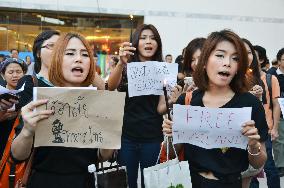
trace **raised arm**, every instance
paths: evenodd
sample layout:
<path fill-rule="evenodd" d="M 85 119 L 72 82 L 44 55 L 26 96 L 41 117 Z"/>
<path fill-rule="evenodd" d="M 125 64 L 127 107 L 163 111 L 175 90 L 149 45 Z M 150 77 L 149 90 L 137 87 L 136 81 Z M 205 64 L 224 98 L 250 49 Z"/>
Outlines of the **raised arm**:
<path fill-rule="evenodd" d="M 53 111 L 51 110 L 34 111 L 35 108 L 48 102 L 48 100 L 37 100 L 39 101 L 35 101 L 31 102 L 22 108 L 22 117 L 24 122 L 24 126 L 19 135 L 14 139 L 12 143 L 11 150 L 13 157 L 18 160 L 24 160 L 28 158 L 31 152 L 31 150 L 33 146 L 33 139 L 35 132 L 36 127 L 38 122 L 44 119 L 46 119 L 51 115 Z"/>
<path fill-rule="evenodd" d="M 122 47 L 120 47 L 119 54 L 120 59 L 114 70 L 111 73 L 108 80 L 108 86 L 109 90 L 115 90 L 119 85 L 121 81 L 122 76 L 122 72 L 130 57 L 130 55 L 134 55 L 135 54 L 131 51 L 135 51 L 136 49 L 136 48 L 131 46 L 132 44 L 128 42 L 124 42 L 122 45 Z"/>

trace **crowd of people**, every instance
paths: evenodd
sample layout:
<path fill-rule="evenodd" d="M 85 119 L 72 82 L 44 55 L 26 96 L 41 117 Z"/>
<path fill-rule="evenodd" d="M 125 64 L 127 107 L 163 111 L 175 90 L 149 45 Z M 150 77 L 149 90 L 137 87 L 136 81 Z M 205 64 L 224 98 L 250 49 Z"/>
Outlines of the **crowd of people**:
<path fill-rule="evenodd" d="M 96 87 L 100 90 L 107 89 L 111 91 L 126 92 L 121 141 L 121 148 L 118 152 L 117 161 L 120 165 L 126 166 L 129 188 L 137 188 L 139 183 L 144 188 L 143 169 L 155 165 L 165 135 L 171 137 L 173 122 L 166 116 L 167 108 L 165 95 L 147 95 L 132 97 L 128 97 L 127 64 L 133 62 L 147 63 L 147 61 L 172 62 L 172 55 L 168 54 L 164 59 L 162 51 L 162 40 L 156 27 L 150 24 L 143 24 L 138 26 L 132 36 L 132 42 L 123 42 L 119 50 L 119 58 L 112 58 L 113 63 L 110 74 L 106 83 L 100 76 L 93 51 L 84 37 L 77 33 L 61 33 L 52 30 L 44 31 L 35 38 L 33 46 L 33 63 L 30 56 L 24 61 L 18 58 L 18 49 L 11 50 L 11 57 L 4 57 L 1 61 L 0 67 L 1 75 L 1 85 L 11 90 L 20 89 L 24 84 L 24 90 L 19 93 L 18 99 L 0 99 L 0 121 L 1 157 L 17 115 L 22 119 L 22 123 L 16 127 L 16 134 L 11 146 L 11 154 L 15 162 L 21 162 L 33 157 L 32 172 L 27 184 L 27 188 L 40 187 L 94 187 L 94 178 L 87 170 L 88 165 L 108 160 L 113 156 L 114 149 L 92 149 L 57 147 L 41 147 L 33 148 L 34 136 L 38 121 L 51 117 L 53 110 L 33 111 L 37 107 L 46 104 L 47 100 L 32 101 L 33 87 Z M 242 38 L 232 31 L 228 30 L 211 32 L 206 38 L 196 38 L 189 42 L 175 62 L 179 64 L 177 79 L 177 84 L 172 90 L 168 98 L 168 103 L 185 105 L 189 92 L 192 97 L 189 104 L 193 106 L 216 108 L 233 108 L 252 107 L 251 120 L 244 122 L 240 122 L 242 127 L 241 133 L 248 138 L 247 150 L 232 147 L 224 148 L 207 149 L 190 144 L 175 144 L 177 152 L 184 149 L 184 159 L 188 161 L 190 168 L 192 187 L 197 188 L 239 188 L 258 187 L 258 178 L 263 171 L 266 173 L 268 188 L 280 188 L 280 177 L 284 175 L 284 121 L 280 109 L 278 98 L 284 96 L 284 48 L 279 50 L 275 61 L 270 69 L 266 68 L 269 63 L 264 47 L 252 44 L 248 39 Z M 184 82 L 187 77 L 193 77 L 193 82 Z M 137 182 L 140 167 L 141 182 Z"/>

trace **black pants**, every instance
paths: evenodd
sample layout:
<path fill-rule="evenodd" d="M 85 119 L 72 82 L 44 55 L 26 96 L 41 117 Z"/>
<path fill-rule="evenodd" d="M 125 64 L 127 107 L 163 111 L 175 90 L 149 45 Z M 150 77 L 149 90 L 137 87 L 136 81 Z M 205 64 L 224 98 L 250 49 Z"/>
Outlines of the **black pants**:
<path fill-rule="evenodd" d="M 220 180 L 216 180 L 210 179 L 205 178 L 196 172 L 191 172 L 191 176 L 192 186 L 194 188 L 242 188 L 242 182 L 240 177 L 240 179 L 236 179 L 236 181 L 232 182 L 225 182 Z"/>

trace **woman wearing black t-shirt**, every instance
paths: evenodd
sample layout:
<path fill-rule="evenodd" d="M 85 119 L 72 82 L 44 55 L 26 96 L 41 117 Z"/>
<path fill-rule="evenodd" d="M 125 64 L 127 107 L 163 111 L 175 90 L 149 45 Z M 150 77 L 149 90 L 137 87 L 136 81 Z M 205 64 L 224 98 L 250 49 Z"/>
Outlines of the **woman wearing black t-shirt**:
<path fill-rule="evenodd" d="M 119 154 L 119 160 L 122 165 L 126 165 L 127 169 L 129 188 L 136 188 L 137 186 L 138 169 L 140 163 L 140 167 L 142 175 L 141 181 L 142 187 L 144 187 L 143 178 L 143 168 L 155 165 L 157 160 L 160 148 L 160 144 L 163 139 L 162 129 L 161 125 L 163 120 L 162 115 L 165 111 L 165 100 L 164 96 L 149 95 L 133 97 L 129 98 L 127 93 L 125 101 L 124 115 L 122 133 L 122 145 Z M 156 28 L 152 25 L 143 24 L 137 28 L 133 35 L 133 44 L 124 41 L 120 50 L 120 60 L 110 76 L 108 82 L 108 86 L 109 90 L 119 89 L 117 91 L 127 91 L 127 82 L 126 69 L 127 63 L 134 62 L 139 62 L 144 63 L 147 61 L 162 61 L 162 45 L 160 36 Z"/>
<path fill-rule="evenodd" d="M 32 166 L 32 172 L 27 184 L 27 188 L 51 188 L 63 188 L 61 187 L 76 188 L 81 187 L 87 188 L 94 187 L 95 184 L 93 174 L 88 173 L 88 165 L 97 163 L 99 161 L 104 161 L 112 156 L 113 150 L 90 148 L 47 147 L 38 147 L 34 149 L 34 154 Z M 53 85 L 61 87 L 86 87 L 92 84 L 95 74 L 93 55 L 90 47 L 85 38 L 78 34 L 74 33 L 68 33 L 61 36 L 60 37 L 55 45 L 48 73 L 49 80 Z M 51 110 L 33 111 L 37 107 L 46 104 L 47 100 L 42 100 L 32 101 L 25 106 L 21 110 L 24 123 L 22 130 L 14 140 L 12 144 L 11 151 L 14 158 L 18 160 L 23 160 L 29 157 L 33 146 L 33 140 L 37 123 L 42 120 L 48 118 L 52 115 L 53 111 Z"/>
<path fill-rule="evenodd" d="M 263 166 L 266 160 L 266 152 L 264 142 L 267 138 L 268 127 L 265 118 L 264 110 L 260 101 L 254 96 L 248 92 L 245 74 L 247 70 L 248 62 L 247 52 L 241 39 L 233 32 L 226 30 L 211 33 L 206 40 L 198 63 L 193 77 L 198 89 L 192 93 L 192 97 L 190 105 L 195 106 L 200 106 L 214 108 L 233 108 L 252 107 L 251 121 L 245 122 L 240 122 L 242 125 L 242 134 L 248 137 L 248 145 L 247 150 L 232 147 L 228 148 L 206 149 L 190 144 L 184 144 L 186 158 L 189 162 L 191 174 L 191 178 L 193 187 L 204 188 L 229 188 L 242 188 L 241 172 L 247 169 L 249 163 L 255 168 Z M 172 121 L 164 120 L 163 127 L 164 134 L 168 135 L 172 135 Z M 184 94 L 179 99 L 177 103 L 184 104 Z"/>

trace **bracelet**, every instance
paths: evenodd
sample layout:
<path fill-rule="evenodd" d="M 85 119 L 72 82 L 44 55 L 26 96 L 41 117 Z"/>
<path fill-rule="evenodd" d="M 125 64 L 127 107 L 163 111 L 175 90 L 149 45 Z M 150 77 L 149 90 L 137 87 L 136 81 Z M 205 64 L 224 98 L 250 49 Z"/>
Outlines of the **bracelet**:
<path fill-rule="evenodd" d="M 250 148 L 248 144 L 247 148 L 247 152 L 248 150 L 249 155 L 253 156 L 257 156 L 260 155 L 261 151 L 260 147 L 261 149 L 261 146 L 258 147 L 258 152 L 256 153 L 255 154 L 250 152 Z"/>

